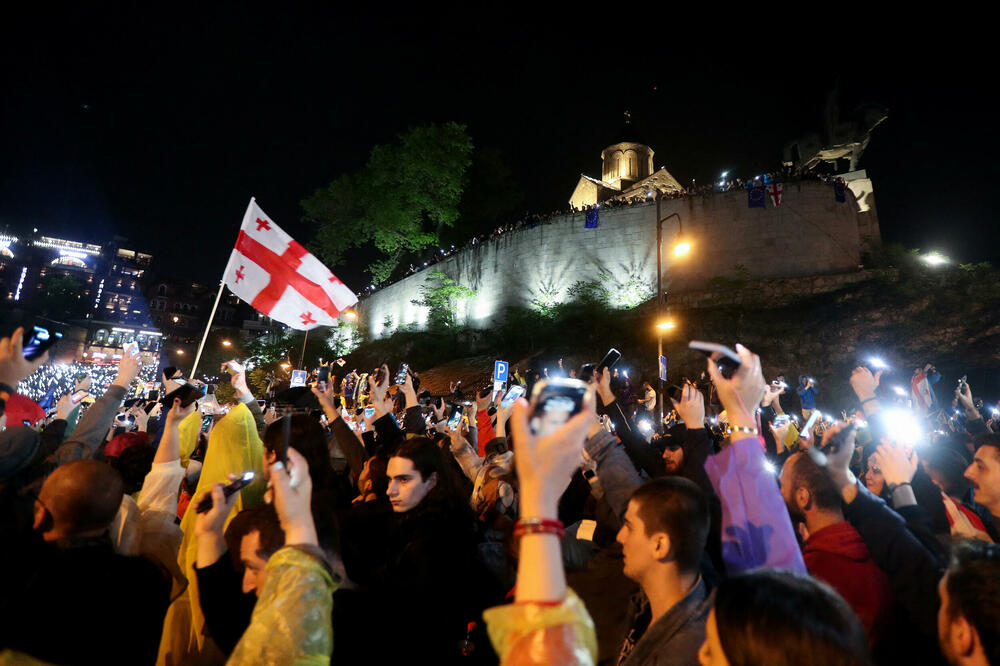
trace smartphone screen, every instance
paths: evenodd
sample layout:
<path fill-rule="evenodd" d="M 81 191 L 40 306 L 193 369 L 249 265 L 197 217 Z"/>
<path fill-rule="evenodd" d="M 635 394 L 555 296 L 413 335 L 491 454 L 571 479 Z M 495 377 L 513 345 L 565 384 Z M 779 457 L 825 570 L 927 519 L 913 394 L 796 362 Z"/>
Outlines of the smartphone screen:
<path fill-rule="evenodd" d="M 818 409 L 813 411 L 811 415 L 801 431 L 804 435 L 808 435 L 821 415 Z"/>
<path fill-rule="evenodd" d="M 457 430 L 462 418 L 462 404 L 452 403 L 450 415 L 448 421 L 448 428 L 453 431 Z"/>
<path fill-rule="evenodd" d="M 602 370 L 611 368 L 621 359 L 621 353 L 616 349 L 612 348 L 609 349 L 604 358 L 597 367 L 598 370 Z"/>
<path fill-rule="evenodd" d="M 506 393 L 501 402 L 501 407 L 504 408 L 510 407 L 516 400 L 524 395 L 525 391 L 525 387 L 518 385 L 514 385 Z"/>
<path fill-rule="evenodd" d="M 52 333 L 48 329 L 38 326 L 34 326 L 31 331 L 25 331 L 23 335 L 23 355 L 26 360 L 35 360 L 41 356 L 62 337 L 62 333 L 53 331 Z"/>
<path fill-rule="evenodd" d="M 123 350 L 124 355 L 131 357 L 137 356 L 138 352 L 138 344 L 135 342 L 129 342 L 124 345 Z"/>
<path fill-rule="evenodd" d="M 89 393 L 86 391 L 81 390 L 74 392 L 71 399 L 73 404 L 79 404 Z"/>
<path fill-rule="evenodd" d="M 395 378 L 395 383 L 401 386 L 405 384 L 406 378 L 409 371 L 409 367 L 408 363 L 404 362 L 400 364 L 397 374 Z"/>
<path fill-rule="evenodd" d="M 368 407 L 364 409 L 364 418 L 369 419 L 373 417 L 375 413 L 375 408 L 373 407 Z"/>
<path fill-rule="evenodd" d="M 529 418 L 529 425 L 533 433 L 539 436 L 546 436 L 555 431 L 582 409 L 588 386 L 580 380 L 568 378 L 556 378 L 538 382 L 533 389 L 531 414 Z"/>
<path fill-rule="evenodd" d="M 790 417 L 786 414 L 780 414 L 776 415 L 772 422 L 775 428 L 780 427 L 786 425 L 790 422 Z"/>
<path fill-rule="evenodd" d="M 202 419 L 201 432 L 208 432 L 212 424 L 213 420 L 213 415 L 207 413 Z"/>

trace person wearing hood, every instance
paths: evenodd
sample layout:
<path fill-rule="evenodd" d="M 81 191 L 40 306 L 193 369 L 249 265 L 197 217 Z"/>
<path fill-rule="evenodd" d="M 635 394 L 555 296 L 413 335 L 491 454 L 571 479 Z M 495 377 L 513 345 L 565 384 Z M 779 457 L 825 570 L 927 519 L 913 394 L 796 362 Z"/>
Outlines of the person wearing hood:
<path fill-rule="evenodd" d="M 875 564 L 861 535 L 845 518 L 842 511 L 840 494 L 824 470 L 807 453 L 794 453 L 785 463 L 780 474 L 781 491 L 793 522 L 800 524 L 800 533 L 804 539 L 803 559 L 809 573 L 833 587 L 857 613 L 872 645 L 878 638 L 889 618 L 893 601 L 891 588 L 887 575 Z"/>

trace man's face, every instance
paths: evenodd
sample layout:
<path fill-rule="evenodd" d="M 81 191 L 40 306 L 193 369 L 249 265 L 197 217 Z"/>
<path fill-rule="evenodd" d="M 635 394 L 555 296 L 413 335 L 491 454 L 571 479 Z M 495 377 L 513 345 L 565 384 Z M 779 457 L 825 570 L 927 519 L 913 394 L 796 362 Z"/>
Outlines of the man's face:
<path fill-rule="evenodd" d="M 624 564 L 624 574 L 631 579 L 640 583 L 644 575 L 656 561 L 655 552 L 657 536 L 647 537 L 645 526 L 639 514 L 639 503 L 633 498 L 629 503 L 621 528 L 615 540 L 623 546 Z"/>
<path fill-rule="evenodd" d="M 432 473 L 426 481 L 422 479 L 421 473 L 413 467 L 413 463 L 410 459 L 401 457 L 392 457 L 389 461 L 387 471 L 389 478 L 389 484 L 387 493 L 395 513 L 403 513 L 415 508 L 426 496 L 436 484 L 437 478 L 436 473 Z"/>
<path fill-rule="evenodd" d="M 804 519 L 795 501 L 794 494 L 794 489 L 792 486 L 792 473 L 795 462 L 800 453 L 795 453 L 787 459 L 782 467 L 779 478 L 780 490 L 788 511 L 793 521 L 801 521 Z"/>
<path fill-rule="evenodd" d="M 245 594 L 253 591 L 259 598 L 268 574 L 266 568 L 267 560 L 261 557 L 260 536 L 259 531 L 254 530 L 242 537 L 240 547 L 240 557 L 245 568 L 242 589 Z"/>
<path fill-rule="evenodd" d="M 983 445 L 977 449 L 973 461 L 966 470 L 964 474 L 965 478 L 969 479 L 974 489 L 974 500 L 988 509 L 993 516 L 1000 516 L 1000 449 L 990 445 Z"/>
<path fill-rule="evenodd" d="M 665 468 L 667 474 L 672 475 L 679 474 L 683 463 L 684 453 L 683 449 L 678 445 L 673 445 L 664 449 L 662 456 Z"/>

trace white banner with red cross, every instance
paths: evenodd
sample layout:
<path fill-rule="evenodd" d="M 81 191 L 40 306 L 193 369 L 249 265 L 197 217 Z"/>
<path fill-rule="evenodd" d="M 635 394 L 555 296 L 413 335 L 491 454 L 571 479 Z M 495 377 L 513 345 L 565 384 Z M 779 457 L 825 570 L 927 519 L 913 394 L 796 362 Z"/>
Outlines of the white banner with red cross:
<path fill-rule="evenodd" d="M 237 241 L 225 272 L 225 284 L 236 295 L 262 313 L 295 329 L 306 330 L 325 325 L 333 325 L 339 313 L 358 302 L 357 296 L 316 258 L 277 225 L 251 199 L 245 214 Z"/>

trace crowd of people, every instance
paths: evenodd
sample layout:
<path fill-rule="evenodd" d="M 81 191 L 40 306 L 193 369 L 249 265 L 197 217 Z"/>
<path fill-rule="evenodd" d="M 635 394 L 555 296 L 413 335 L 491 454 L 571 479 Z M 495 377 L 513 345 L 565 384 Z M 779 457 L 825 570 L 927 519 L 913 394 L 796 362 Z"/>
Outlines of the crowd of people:
<path fill-rule="evenodd" d="M 900 402 L 881 381 L 881 371 L 861 364 L 846 378 L 856 398 L 836 420 L 817 417 L 815 382 L 803 375 L 798 420 L 785 411 L 792 391 L 781 376 L 765 381 L 759 356 L 737 344 L 738 363 L 708 360 L 703 378 L 672 387 L 663 426 L 643 433 L 623 400 L 625 374 L 590 363 L 559 378 L 531 370 L 513 375 L 528 397 L 510 401 L 493 385 L 436 397 L 421 386 L 419 372 L 384 365 L 365 374 L 328 364 L 311 387 L 277 388 L 268 403 L 253 396 L 238 365 L 229 366 L 235 397 L 225 410 L 203 400 L 129 401 L 143 368 L 136 357 L 123 358 L 105 392 L 87 407 L 60 396 L 55 414 L 26 425 L 7 422 L 7 405 L 26 399 L 15 388 L 47 361 L 25 360 L 18 329 L 0 347 L 0 498 L 4 570 L 11 573 L 0 600 L 0 659 L 7 663 L 314 663 L 623 664 L 1000 664 L 1000 434 L 982 413 L 964 377 L 948 404 Z M 654 414 L 657 395 L 647 383 L 635 398 L 643 414 Z M 160 378 L 168 395 L 186 380 L 173 368 Z M 915 367 L 913 387 L 923 392 L 927 366 Z"/>
<path fill-rule="evenodd" d="M 118 365 L 109 363 L 103 364 L 88 362 L 72 361 L 74 362 L 45 364 L 16 385 L 17 393 L 46 406 L 56 397 L 72 391 L 83 378 L 88 378 L 88 392 L 98 397 L 102 395 L 112 383 L 117 375 Z M 152 364 L 141 368 L 139 378 L 145 382 L 157 382 L 156 367 Z"/>

